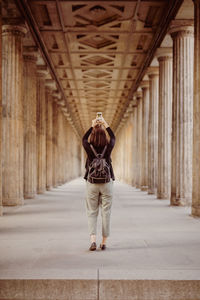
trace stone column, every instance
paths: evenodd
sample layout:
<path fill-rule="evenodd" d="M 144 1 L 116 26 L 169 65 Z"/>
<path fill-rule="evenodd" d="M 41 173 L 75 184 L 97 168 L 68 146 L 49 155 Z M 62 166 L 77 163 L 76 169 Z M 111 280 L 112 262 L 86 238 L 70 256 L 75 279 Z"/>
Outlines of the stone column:
<path fill-rule="evenodd" d="M 132 174 L 133 178 L 132 185 L 136 187 L 137 179 L 137 175 L 136 177 L 137 171 L 137 107 L 135 106 L 133 110 L 133 134 L 132 132 L 133 136 L 133 173 L 132 171 L 133 175 Z M 136 100 L 134 97 L 134 101 L 136 105 Z"/>
<path fill-rule="evenodd" d="M 57 187 L 58 185 L 58 172 L 57 168 L 58 158 L 58 106 L 54 98 L 53 105 L 53 187 Z"/>
<path fill-rule="evenodd" d="M 150 67 L 148 70 L 149 81 L 150 87 L 149 110 L 149 118 L 148 139 L 148 194 L 156 194 L 157 190 L 157 179 L 158 157 L 158 93 L 159 75 L 158 68 L 156 67 Z"/>
<path fill-rule="evenodd" d="M 52 90 L 50 87 L 46 87 L 46 92 L 45 90 L 46 96 L 46 189 L 50 191 L 53 186 L 53 103 Z"/>
<path fill-rule="evenodd" d="M 3 214 L 2 194 L 2 30 L 0 30 L 0 216 L 4 215 Z M 0 29 L 2 29 L 2 19 L 0 14 Z M 0 12 L 1 10 L 1 2 L 0 4 Z"/>
<path fill-rule="evenodd" d="M 200 0 L 194 0 L 194 39 L 195 37 L 194 44 L 194 95 L 193 118 L 193 180 L 192 203 L 192 215 L 200 217 L 200 154 L 200 116 L 200 104 L 199 106 L 200 98 Z"/>
<path fill-rule="evenodd" d="M 133 146 L 134 148 L 133 143 L 133 121 L 134 123 L 133 116 L 133 108 L 132 108 L 130 113 L 129 122 L 129 137 L 128 141 L 129 147 L 129 162 L 128 160 L 129 168 L 128 178 L 128 182 L 131 186 L 133 183 L 133 165 L 134 167 L 133 158 Z"/>
<path fill-rule="evenodd" d="M 46 190 L 46 109 L 45 88 L 45 79 L 46 73 L 41 71 L 42 70 L 38 70 L 37 75 L 37 129 L 37 193 L 40 194 L 45 192 Z"/>
<path fill-rule="evenodd" d="M 141 153 L 142 148 L 141 150 L 142 143 L 141 145 L 142 129 L 142 93 L 143 92 L 139 91 L 136 93 L 137 105 L 137 159 L 136 164 L 137 168 L 136 179 L 136 188 L 141 188 L 141 158 L 142 160 Z"/>
<path fill-rule="evenodd" d="M 159 64 L 159 108 L 158 131 L 158 176 L 157 199 L 170 199 L 171 191 L 171 145 L 172 123 L 172 48 L 159 48 L 156 53 Z"/>
<path fill-rule="evenodd" d="M 58 184 L 61 185 L 64 183 L 64 157 L 64 131 L 63 114 L 60 106 L 58 109 Z"/>
<path fill-rule="evenodd" d="M 172 130 L 172 167 L 171 190 L 171 205 L 186 205 L 191 203 L 192 195 L 192 153 L 193 131 L 193 53 L 194 49 L 193 26 L 189 26 L 188 21 L 185 22 L 184 26 L 180 26 L 176 21 L 172 24 L 170 32 L 173 40 L 173 85 Z"/>
<path fill-rule="evenodd" d="M 3 68 L 3 81 L 2 85 L 3 93 L 2 101 L 3 107 L 3 135 L 2 139 L 3 173 L 3 205 L 13 206 L 14 205 L 23 205 L 23 155 L 24 154 L 23 147 L 23 98 L 22 93 L 23 87 L 22 80 L 23 68 L 22 45 L 22 40 L 26 32 L 25 27 L 19 26 L 3 25 L 2 30 L 2 43 L 3 47 L 2 50 L 3 58 L 2 62 Z"/>
<path fill-rule="evenodd" d="M 37 59 L 34 55 L 28 54 L 23 55 L 24 61 L 24 99 L 23 103 L 24 107 L 24 198 L 34 198 L 37 191 L 37 178 L 36 161 L 37 163 L 36 156 L 36 61 Z"/>
<path fill-rule="evenodd" d="M 143 191 L 147 191 L 148 189 L 148 130 L 149 110 L 149 82 L 147 81 L 143 81 L 140 86 L 142 89 L 142 144 L 141 163 L 141 190 Z"/>

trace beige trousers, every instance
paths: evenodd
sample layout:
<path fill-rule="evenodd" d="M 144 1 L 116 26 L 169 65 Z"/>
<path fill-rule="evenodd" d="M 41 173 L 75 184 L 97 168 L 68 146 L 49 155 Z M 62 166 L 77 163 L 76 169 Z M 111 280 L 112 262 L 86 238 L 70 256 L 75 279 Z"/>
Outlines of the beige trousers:
<path fill-rule="evenodd" d="M 89 231 L 90 235 L 96 235 L 97 229 L 97 219 L 99 211 L 99 207 L 101 207 L 102 225 L 102 236 L 107 237 L 109 236 L 110 232 L 110 219 L 112 202 L 113 192 L 113 181 L 111 178 L 111 181 L 107 183 L 96 184 L 96 183 L 93 184 L 87 181 L 87 186 L 86 207 L 88 219 L 88 223 Z"/>

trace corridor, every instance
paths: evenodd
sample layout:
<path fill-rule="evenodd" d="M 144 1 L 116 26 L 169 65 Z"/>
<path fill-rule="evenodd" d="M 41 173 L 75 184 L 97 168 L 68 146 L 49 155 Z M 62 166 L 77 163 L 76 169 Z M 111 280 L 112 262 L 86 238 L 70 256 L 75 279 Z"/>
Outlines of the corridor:
<path fill-rule="evenodd" d="M 100 251 L 92 252 L 88 251 L 89 241 L 84 199 L 85 191 L 85 181 L 80 177 L 42 195 L 37 195 L 36 199 L 26 201 L 25 206 L 6 208 L 4 218 L 0 218 L 0 254 L 0 278 L 7 279 L 13 278 L 17 279 L 21 278 L 32 279 L 36 278 L 59 279 L 63 278 L 96 279 L 98 269 L 100 278 L 119 279 L 188 279 L 200 279 L 200 261 L 199 256 L 200 242 L 199 238 L 200 220 L 189 215 L 191 208 L 185 207 L 170 207 L 167 200 L 157 200 L 154 195 L 150 195 L 126 184 L 115 182 L 112 216 L 112 229 L 111 236 L 108 242 L 108 248 L 106 252 Z M 98 240 L 100 243 L 101 231 L 101 225 L 99 222 Z"/>
<path fill-rule="evenodd" d="M 200 300 L 200 129 L 200 0 L 133 0 L 129 1 L 67 0 L 3 0 L 0 4 L 0 217 L 0 300 Z M 89 143 L 95 147 L 108 145 L 104 156 L 108 163 L 112 162 L 115 178 L 111 225 L 111 236 L 108 241 L 106 251 L 89 251 L 90 242 L 85 207 L 85 183 L 83 177 L 85 172 L 86 152 L 82 146 Z M 104 143 L 92 143 L 95 130 L 94 119 L 101 115 Z M 101 224 L 99 220 L 97 244 L 101 243 Z"/>

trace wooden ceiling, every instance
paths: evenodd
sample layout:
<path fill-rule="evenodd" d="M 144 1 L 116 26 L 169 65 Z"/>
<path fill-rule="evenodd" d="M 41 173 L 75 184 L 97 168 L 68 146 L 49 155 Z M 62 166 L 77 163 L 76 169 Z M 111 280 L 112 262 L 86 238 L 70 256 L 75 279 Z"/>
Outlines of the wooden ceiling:
<path fill-rule="evenodd" d="M 144 71 L 152 57 L 154 48 L 158 45 L 163 33 L 163 20 L 170 20 L 174 15 L 177 8 L 172 9 L 183 1 L 151 0 L 113 1 L 84 1 L 52 0 L 21 0 L 16 2 L 23 4 L 23 11 L 37 35 L 48 62 L 49 62 L 63 95 L 64 101 L 72 118 L 74 125 L 80 136 L 91 126 L 91 121 L 96 115 L 96 111 L 101 111 L 104 117 L 115 131 L 123 116 L 126 108 L 132 99 L 134 90 L 136 89 Z"/>

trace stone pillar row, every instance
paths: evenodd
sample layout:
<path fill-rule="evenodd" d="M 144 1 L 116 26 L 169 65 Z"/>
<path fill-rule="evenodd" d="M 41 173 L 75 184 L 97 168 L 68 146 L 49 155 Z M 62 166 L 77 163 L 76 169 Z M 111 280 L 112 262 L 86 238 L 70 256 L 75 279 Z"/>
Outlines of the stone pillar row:
<path fill-rule="evenodd" d="M 158 61 L 159 67 L 149 67 L 147 71 L 149 82 L 141 82 L 142 96 L 140 91 L 135 93 L 137 105 L 132 112 L 132 139 L 127 143 L 124 139 L 130 129 L 127 122 L 120 131 L 120 138 L 122 143 L 131 144 L 132 154 L 131 159 L 127 157 L 132 168 L 132 174 L 128 172 L 128 179 L 121 174 L 122 178 L 130 182 L 132 181 L 132 185 L 142 190 L 148 190 L 148 194 L 156 194 L 158 199 L 170 199 L 171 205 L 190 205 L 192 202 L 192 214 L 200 217 L 200 120 L 199 116 L 200 114 L 199 104 L 200 94 L 200 0 L 194 0 L 194 14 L 195 18 L 194 23 L 189 20 L 176 20 L 171 22 L 169 30 L 173 43 L 173 49 L 169 48 L 161 48 L 157 49 L 156 56 Z M 120 160 L 115 153 L 113 158 L 119 166 Z M 193 90 L 193 77 L 194 79 L 194 93 Z M 193 65 L 193 52 L 195 61 Z M 119 144 L 117 148 L 123 149 Z"/>
<path fill-rule="evenodd" d="M 36 53 L 28 52 L 28 47 L 23 53 L 23 38 L 26 33 L 26 28 L 22 25 L 18 26 L 10 25 L 3 25 L 2 30 L 2 48 L 0 39 L 0 49 L 2 49 L 2 106 L 0 102 L 0 127 L 2 134 L 0 151 L 2 151 L 0 167 L 0 180 L 2 174 L 2 186 L 0 186 L 0 214 L 2 216 L 3 206 L 23 205 L 25 199 L 34 198 L 37 192 L 39 194 L 65 183 L 67 181 L 80 175 L 80 143 L 63 113 L 59 105 L 53 95 L 53 89 L 46 84 L 46 72 L 36 66 L 37 58 Z"/>
<path fill-rule="evenodd" d="M 114 149 L 112 153 L 112 158 L 115 164 L 114 173 L 115 173 L 115 177 L 132 185 L 134 176 L 134 167 L 133 160 L 134 162 L 133 152 L 132 150 L 134 146 L 134 142 L 133 137 L 134 137 L 132 129 L 134 127 L 133 124 L 133 115 L 131 114 L 126 123 L 126 127 L 122 127 L 118 135 Z"/>

